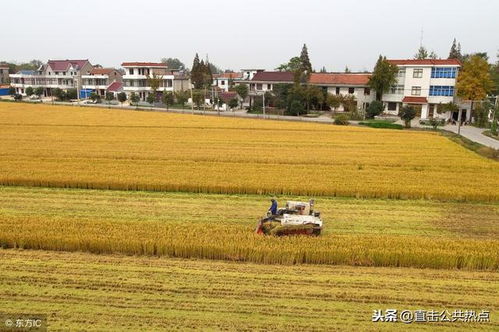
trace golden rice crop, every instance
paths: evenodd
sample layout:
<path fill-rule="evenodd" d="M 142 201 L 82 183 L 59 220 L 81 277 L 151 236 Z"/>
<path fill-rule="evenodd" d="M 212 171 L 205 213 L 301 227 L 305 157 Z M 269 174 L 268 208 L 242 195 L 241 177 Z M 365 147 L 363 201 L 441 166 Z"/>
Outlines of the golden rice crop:
<path fill-rule="evenodd" d="M 0 103 L 0 184 L 57 187 L 214 193 L 258 193 L 327 196 L 379 197 L 396 198 L 433 198 L 447 200 L 497 201 L 499 197 L 499 169 L 496 162 L 483 158 L 437 134 L 425 132 L 378 130 L 356 127 L 343 127 L 319 124 L 208 117 L 200 116 L 58 106 Z"/>
<path fill-rule="evenodd" d="M 267 201 L 258 196 L 203 195 L 104 191 L 0 187 L 0 247 L 68 251 L 82 251 L 101 254 L 108 253 L 230 260 L 275 264 L 341 264 L 346 265 L 424 267 L 448 269 L 497 270 L 499 266 L 499 244 L 497 233 L 498 208 L 496 204 L 472 204 L 437 202 L 340 199 L 320 199 L 317 206 L 322 212 L 325 222 L 324 234 L 319 237 L 266 237 L 253 233 L 257 218 L 267 209 Z"/>
<path fill-rule="evenodd" d="M 499 322 L 494 319 L 498 313 L 499 274 L 495 272 L 394 268 L 373 268 L 315 265 L 283 266 L 214 261 L 122 256 L 38 251 L 0 250 L 0 300 L 3 312 L 11 313 L 28 312 L 48 315 L 48 328 L 55 331 L 164 330 L 311 331 L 351 330 L 362 331 L 373 329 L 372 314 L 375 309 L 396 308 L 400 310 L 446 310 L 450 312 L 461 309 L 490 310 L 491 322 L 483 323 L 444 322 L 437 326 L 453 331 L 473 327 L 483 330 L 498 330 Z M 418 330 L 434 331 L 437 323 L 415 323 Z M 402 323 L 380 323 L 384 330 L 399 331 Z"/>

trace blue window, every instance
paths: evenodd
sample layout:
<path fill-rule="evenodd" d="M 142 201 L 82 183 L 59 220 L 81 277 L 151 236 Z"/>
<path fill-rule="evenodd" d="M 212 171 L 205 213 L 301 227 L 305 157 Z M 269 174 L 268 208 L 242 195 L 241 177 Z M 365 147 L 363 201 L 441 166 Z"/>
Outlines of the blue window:
<path fill-rule="evenodd" d="M 457 71 L 457 67 L 433 67 L 432 70 L 431 74 L 431 78 L 456 78 Z"/>
<path fill-rule="evenodd" d="M 430 86 L 429 96 L 453 96 L 454 94 L 454 86 Z"/>

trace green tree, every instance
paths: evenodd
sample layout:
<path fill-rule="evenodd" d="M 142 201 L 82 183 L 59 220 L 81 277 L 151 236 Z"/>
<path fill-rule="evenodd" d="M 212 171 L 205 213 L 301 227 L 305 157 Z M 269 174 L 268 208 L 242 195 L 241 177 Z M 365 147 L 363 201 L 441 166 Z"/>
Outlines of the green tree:
<path fill-rule="evenodd" d="M 90 99 L 94 102 L 98 102 L 96 103 L 100 102 L 101 97 L 100 96 L 100 95 L 94 92 L 93 91 L 90 95 Z"/>
<path fill-rule="evenodd" d="M 497 55 L 497 59 L 498 59 L 494 65 L 490 66 L 490 72 L 491 78 L 493 82 L 493 88 L 491 94 L 497 96 L 499 95 L 499 52 Z"/>
<path fill-rule="evenodd" d="M 202 104 L 203 105 L 205 102 L 205 98 L 204 91 L 196 90 L 194 91 L 193 92 L 193 101 L 197 108 L 199 110 Z"/>
<path fill-rule="evenodd" d="M 368 107 L 366 111 L 366 117 L 370 119 L 372 119 L 383 112 L 384 107 L 382 102 L 378 100 L 374 100 L 376 101 L 371 102 Z"/>
<path fill-rule="evenodd" d="M 378 59 L 372 75 L 369 80 L 368 84 L 376 93 L 376 100 L 380 101 L 382 97 L 383 93 L 388 91 L 392 85 L 396 84 L 397 80 L 398 67 L 395 65 L 390 63 L 384 56 L 380 55 Z"/>
<path fill-rule="evenodd" d="M 175 70 L 185 69 L 185 64 L 177 58 L 173 58 L 169 57 L 171 58 L 163 58 L 162 57 L 161 62 L 166 64 L 168 67 L 168 69 L 177 69 Z"/>
<path fill-rule="evenodd" d="M 25 90 L 25 92 L 28 97 L 34 94 L 34 89 L 31 87 L 27 87 Z"/>
<path fill-rule="evenodd" d="M 457 94 L 462 100 L 470 101 L 471 105 L 470 109 L 473 114 L 474 104 L 477 101 L 481 101 L 486 98 L 488 92 L 493 91 L 493 82 L 490 76 L 489 65 L 483 57 L 479 55 L 473 55 L 465 61 L 460 72 L 459 73 L 456 84 Z"/>
<path fill-rule="evenodd" d="M 461 51 L 461 47 L 460 43 L 457 43 L 456 45 L 456 39 L 454 38 L 449 54 L 448 59 L 456 59 L 462 61 L 463 55 L 462 57 Z"/>
<path fill-rule="evenodd" d="M 284 63 L 277 67 L 276 70 L 283 72 L 295 72 L 299 70 L 301 66 L 301 62 L 300 57 L 294 56 L 296 57 L 292 57 L 288 62 L 289 63 Z"/>
<path fill-rule="evenodd" d="M 191 82 L 194 86 L 195 89 L 201 89 L 203 86 L 203 82 L 204 78 L 203 69 L 200 62 L 198 54 L 196 53 L 191 70 Z"/>
<path fill-rule="evenodd" d="M 63 90 L 59 88 L 55 88 L 53 91 L 53 96 L 57 98 L 60 102 L 61 101 L 64 99 L 65 95 Z"/>
<path fill-rule="evenodd" d="M 438 114 L 443 114 L 447 112 L 451 112 L 452 115 L 452 112 L 459 111 L 459 106 L 456 104 L 452 102 L 448 102 L 450 103 L 442 103 L 438 104 L 437 111 Z"/>
<path fill-rule="evenodd" d="M 117 97 L 119 102 L 122 104 L 127 100 L 127 96 L 125 92 L 122 92 L 118 93 Z"/>
<path fill-rule="evenodd" d="M 328 93 L 326 100 L 327 105 L 332 109 L 336 109 L 337 108 L 341 105 L 341 101 L 342 101 L 341 95 L 329 94 Z"/>
<path fill-rule="evenodd" d="M 413 120 L 416 116 L 416 111 L 413 107 L 409 106 L 403 106 L 399 112 L 399 114 L 400 118 L 404 121 L 406 129 L 411 127 L 411 120 Z"/>
<path fill-rule="evenodd" d="M 237 93 L 241 99 L 241 109 L 243 108 L 242 105 L 244 101 L 247 97 L 249 92 L 248 86 L 245 84 L 238 84 L 238 85 L 234 87 L 234 89 Z"/>
<path fill-rule="evenodd" d="M 76 89 L 72 88 L 71 89 L 67 89 L 65 96 L 67 100 L 73 100 L 78 98 L 77 91 Z"/>
<path fill-rule="evenodd" d="M 151 91 L 150 95 L 152 94 L 155 98 L 156 96 L 155 102 L 157 98 L 157 92 L 162 82 L 162 77 L 161 75 L 157 75 L 153 72 L 154 73 L 147 78 L 148 85 L 151 89 Z"/>
<path fill-rule="evenodd" d="M 301 67 L 300 65 L 300 70 L 306 77 L 308 82 L 308 79 L 313 70 L 312 71 L 312 66 L 309 58 L 308 51 L 306 44 L 304 44 L 302 48 L 301 54 L 300 57 L 300 61 Z"/>
<path fill-rule="evenodd" d="M 429 52 L 427 50 L 424 46 L 420 46 L 417 52 L 414 56 L 414 59 L 422 60 L 425 59 L 436 59 L 438 58 L 437 54 L 433 51 Z"/>
<path fill-rule="evenodd" d="M 140 100 L 139 94 L 138 96 L 135 92 L 132 92 L 130 96 L 130 100 L 132 104 L 138 105 L 138 104 Z"/>
<path fill-rule="evenodd" d="M 228 105 L 230 109 L 234 109 L 235 108 L 239 105 L 239 100 L 238 102 L 237 98 L 233 98 L 229 100 Z"/>
<path fill-rule="evenodd" d="M 286 109 L 288 105 L 288 101 L 290 92 L 293 87 L 293 85 L 291 84 L 283 83 L 273 84 L 273 93 L 275 97 L 275 104 L 274 106 L 280 109 Z"/>
<path fill-rule="evenodd" d="M 315 110 L 321 106 L 325 99 L 323 90 L 319 87 L 314 85 L 307 85 L 304 90 L 304 94 L 306 105 L 307 111 L 309 111 L 311 106 L 314 106 Z"/>
<path fill-rule="evenodd" d="M 493 105 L 487 100 L 483 100 L 485 101 L 480 102 L 476 108 L 474 113 L 474 117 L 475 123 L 478 127 L 483 128 L 487 127 L 488 125 L 489 118 L 488 117 L 491 110 L 493 110 Z"/>
<path fill-rule="evenodd" d="M 106 93 L 105 97 L 106 101 L 108 101 L 109 102 L 115 99 L 115 97 L 113 93 L 107 92 Z"/>
<path fill-rule="evenodd" d="M 167 110 L 168 110 L 170 106 L 174 103 L 174 94 L 171 92 L 164 92 L 162 97 L 162 101 L 164 105 L 165 103 Z"/>
<path fill-rule="evenodd" d="M 17 101 L 21 101 L 23 97 L 22 96 L 21 94 L 15 94 L 14 96 L 14 100 Z"/>
<path fill-rule="evenodd" d="M 157 100 L 157 96 L 151 92 L 147 95 L 146 100 L 149 104 L 153 105 L 156 101 Z"/>
<path fill-rule="evenodd" d="M 287 114 L 297 116 L 304 113 L 305 109 L 303 105 L 303 103 L 298 100 L 292 100 L 292 103 L 291 101 L 290 106 L 287 112 Z"/>
<path fill-rule="evenodd" d="M 42 87 L 36 87 L 38 88 L 34 89 L 34 94 L 35 94 L 39 96 L 43 96 L 44 92 L 44 88 Z"/>
<path fill-rule="evenodd" d="M 190 96 L 190 95 L 189 91 L 178 91 L 176 92 L 175 93 L 175 97 L 177 102 L 182 105 L 182 109 L 184 109 L 185 105 L 185 104 L 188 100 Z"/>
<path fill-rule="evenodd" d="M 327 71 L 325 66 L 323 66 L 320 71 L 320 73 L 327 73 Z"/>

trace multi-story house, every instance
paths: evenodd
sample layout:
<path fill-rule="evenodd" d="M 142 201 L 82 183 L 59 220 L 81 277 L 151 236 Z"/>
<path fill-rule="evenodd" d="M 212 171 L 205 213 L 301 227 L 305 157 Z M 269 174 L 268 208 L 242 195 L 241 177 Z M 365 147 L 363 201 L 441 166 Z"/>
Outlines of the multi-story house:
<path fill-rule="evenodd" d="M 217 88 L 222 91 L 227 92 L 229 91 L 229 89 L 234 82 L 236 80 L 240 80 L 243 76 L 241 72 L 225 72 L 227 73 L 215 74 L 213 76 L 213 82 L 212 86 Z"/>
<path fill-rule="evenodd" d="M 173 82 L 175 77 L 173 73 L 168 70 L 168 66 L 163 63 L 141 62 L 124 62 L 122 65 L 125 70 L 125 74 L 123 77 L 123 88 L 129 97 L 133 93 L 137 94 L 141 100 L 145 101 L 148 95 L 152 93 L 151 82 L 154 80 L 158 80 L 158 87 L 155 92 L 159 94 L 168 91 L 174 92 Z"/>
<path fill-rule="evenodd" d="M 8 84 L 9 80 L 9 69 L 8 65 L 0 65 L 0 85 L 7 84 Z"/>
<path fill-rule="evenodd" d="M 104 97 L 108 93 L 113 93 L 120 92 L 122 88 L 122 73 L 114 68 L 94 68 L 87 74 L 82 76 L 83 82 L 82 89 L 79 94 L 83 97 L 88 97 L 92 92 Z"/>
<path fill-rule="evenodd" d="M 375 94 L 368 85 L 369 79 L 371 75 L 370 73 L 311 73 L 309 81 L 309 84 L 319 86 L 326 90 L 327 93 L 334 95 L 345 95 L 353 96 L 358 110 L 365 110 L 374 99 L 375 101 Z M 344 111 L 343 106 L 341 105 L 334 110 L 337 111 Z"/>
<path fill-rule="evenodd" d="M 25 94 L 26 87 L 31 87 L 35 89 L 39 87 L 43 88 L 43 96 L 51 96 L 54 89 L 58 88 L 64 90 L 75 88 L 79 90 L 82 88 L 82 76 L 90 71 L 94 68 L 88 60 L 49 60 L 46 64 L 42 65 L 37 71 L 28 71 L 24 70 L 10 76 L 11 86 L 15 88 L 17 94 Z"/>
<path fill-rule="evenodd" d="M 457 59 L 426 59 L 424 60 L 388 60 L 389 62 L 398 66 L 397 83 L 392 87 L 388 93 L 383 94 L 382 100 L 385 106 L 385 112 L 394 114 L 398 114 L 399 110 L 405 105 L 410 105 L 416 109 L 418 118 L 425 119 L 437 116 L 439 104 L 454 102 L 460 104 L 456 97 L 456 80 L 461 64 Z M 463 119 L 470 120 L 470 112 L 466 105 L 460 105 L 460 108 L 463 113 Z M 440 117 L 453 118 L 457 121 L 458 111 L 453 114 L 441 114 Z"/>

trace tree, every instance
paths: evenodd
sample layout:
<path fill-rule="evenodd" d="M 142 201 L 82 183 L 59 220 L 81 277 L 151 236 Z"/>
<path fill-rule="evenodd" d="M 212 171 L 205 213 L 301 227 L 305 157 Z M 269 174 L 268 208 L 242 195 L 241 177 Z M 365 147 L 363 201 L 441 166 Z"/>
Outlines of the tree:
<path fill-rule="evenodd" d="M 417 52 L 414 56 L 414 59 L 422 60 L 425 59 L 436 59 L 438 58 L 437 54 L 433 51 L 429 52 L 427 50 L 424 46 L 420 46 L 420 47 Z"/>
<path fill-rule="evenodd" d="M 197 90 L 195 91 L 193 91 L 193 101 L 194 103 L 197 107 L 197 109 L 200 109 L 201 105 L 205 103 L 205 96 L 203 91 Z"/>
<path fill-rule="evenodd" d="M 399 112 L 399 114 L 400 118 L 404 121 L 406 129 L 411 127 L 411 120 L 413 120 L 416 116 L 416 111 L 413 107 L 409 106 L 403 106 Z"/>
<path fill-rule="evenodd" d="M 288 106 L 288 101 L 290 92 L 293 86 L 292 84 L 283 83 L 273 84 L 273 93 L 275 97 L 275 104 L 274 106 L 281 109 L 286 109 Z"/>
<path fill-rule="evenodd" d="M 491 78 L 493 82 L 493 89 L 491 93 L 496 96 L 498 96 L 499 94 L 499 52 L 497 55 L 497 59 L 498 59 L 495 64 L 491 66 L 490 71 Z"/>
<path fill-rule="evenodd" d="M 276 70 L 283 72 L 295 72 L 299 70 L 301 65 L 301 62 L 300 57 L 294 56 L 296 57 L 292 57 L 288 62 L 289 63 L 284 63 L 277 67 Z"/>
<path fill-rule="evenodd" d="M 320 69 L 320 73 L 327 73 L 326 67 L 324 66 Z"/>
<path fill-rule="evenodd" d="M 233 98 L 229 100 L 228 105 L 230 109 L 234 109 L 235 108 L 239 105 L 239 100 L 238 102 L 237 98 Z"/>
<path fill-rule="evenodd" d="M 117 97 L 119 102 L 122 104 L 127 100 L 127 96 L 125 92 L 122 92 L 118 93 Z"/>
<path fill-rule="evenodd" d="M 248 95 L 249 91 L 248 86 L 245 84 L 238 84 L 234 89 L 237 93 L 241 99 L 241 108 L 242 110 L 242 105 L 244 101 Z"/>
<path fill-rule="evenodd" d="M 386 57 L 380 55 L 378 59 L 372 75 L 369 79 L 368 85 L 376 92 L 376 100 L 380 101 L 382 97 L 383 93 L 388 91 L 392 85 L 396 84 L 397 80 L 398 67 L 395 65 L 387 61 Z"/>
<path fill-rule="evenodd" d="M 194 86 L 195 89 L 199 89 L 202 88 L 203 82 L 203 74 L 198 54 L 196 53 L 191 70 L 191 81 Z"/>
<path fill-rule="evenodd" d="M 160 75 L 156 75 L 153 71 L 153 74 L 149 77 L 147 77 L 147 81 L 150 88 L 151 88 L 151 91 L 150 96 L 151 94 L 156 98 L 155 101 L 157 98 L 157 91 L 159 88 L 162 82 L 162 76 Z"/>
<path fill-rule="evenodd" d="M 313 104 L 314 108 L 319 108 L 324 101 L 325 97 L 324 96 L 323 90 L 319 87 L 314 85 L 309 85 L 305 87 L 304 91 L 304 95 L 306 103 L 306 108 L 308 112 Z"/>
<path fill-rule="evenodd" d="M 294 78 L 295 84 L 300 84 L 307 83 L 313 70 L 312 71 L 312 66 L 309 58 L 308 51 L 306 44 L 304 44 L 300 55 L 300 65 L 298 69 L 294 71 Z"/>
<path fill-rule="evenodd" d="M 439 114 L 443 114 L 447 112 L 451 112 L 452 115 L 452 112 L 459 111 L 459 106 L 456 104 L 452 102 L 448 102 L 450 103 L 440 103 L 437 108 L 437 113 Z"/>
<path fill-rule="evenodd" d="M 90 99 L 94 102 L 98 102 L 96 103 L 100 102 L 101 96 L 98 94 L 94 92 L 93 91 L 90 95 Z"/>
<path fill-rule="evenodd" d="M 185 64 L 177 58 L 163 58 L 162 57 L 161 62 L 164 63 L 168 66 L 168 69 L 175 69 L 179 70 L 181 69 L 185 69 Z"/>
<path fill-rule="evenodd" d="M 130 96 L 130 100 L 132 104 L 138 105 L 138 104 L 140 100 L 139 94 L 138 96 L 135 92 L 132 92 Z"/>
<path fill-rule="evenodd" d="M 372 102 L 371 102 L 368 107 L 366 111 L 366 117 L 370 119 L 372 119 L 376 116 L 382 113 L 384 108 L 383 103 L 380 101 L 376 100 Z"/>
<path fill-rule="evenodd" d="M 107 92 L 105 96 L 106 101 L 110 102 L 111 101 L 115 99 L 115 97 L 113 93 Z"/>
<path fill-rule="evenodd" d="M 448 59 L 456 59 L 460 61 L 462 61 L 463 56 L 462 56 L 461 52 L 461 48 L 460 44 L 456 44 L 456 39 L 454 38 L 449 54 Z"/>
<path fill-rule="evenodd" d="M 55 88 L 53 91 L 53 96 L 57 98 L 57 99 L 62 101 L 64 99 L 65 95 L 63 90 L 59 88 Z"/>
<path fill-rule="evenodd" d="M 190 95 L 189 92 L 190 91 L 179 91 L 175 92 L 175 97 L 178 103 L 181 104 L 183 109 L 184 109 L 185 104 L 188 100 Z"/>
<path fill-rule="evenodd" d="M 21 101 L 22 99 L 22 95 L 20 94 L 15 94 L 14 96 L 14 100 L 17 101 Z"/>
<path fill-rule="evenodd" d="M 147 95 L 146 100 L 149 104 L 153 105 L 156 101 L 157 100 L 157 96 L 151 92 Z"/>
<path fill-rule="evenodd" d="M 326 101 L 327 105 L 332 109 L 334 109 L 338 108 L 341 104 L 341 95 L 338 95 L 328 94 Z"/>
<path fill-rule="evenodd" d="M 287 112 L 290 115 L 298 116 L 301 114 L 303 114 L 305 109 L 302 103 L 298 100 L 293 100 L 290 104 L 290 106 Z"/>
<path fill-rule="evenodd" d="M 34 94 L 34 91 L 32 87 L 27 87 L 25 90 L 25 92 L 28 97 Z"/>
<path fill-rule="evenodd" d="M 36 87 L 38 88 L 34 89 L 34 94 L 40 96 L 42 96 L 44 92 L 44 88 L 42 87 Z"/>
<path fill-rule="evenodd" d="M 350 73 L 351 72 L 349 68 L 347 67 L 349 66 L 345 66 L 345 68 L 344 72 L 346 73 Z"/>
<path fill-rule="evenodd" d="M 77 91 L 76 89 L 72 88 L 71 89 L 67 89 L 65 96 L 66 98 L 63 99 L 73 100 L 78 98 Z"/>
<path fill-rule="evenodd" d="M 483 128 L 487 127 L 489 118 L 488 117 L 491 110 L 493 111 L 493 105 L 487 100 L 483 100 L 485 101 L 480 102 L 477 108 L 475 109 L 474 116 L 475 123 L 478 127 Z"/>
<path fill-rule="evenodd" d="M 171 106 L 174 102 L 174 96 L 172 92 L 165 92 L 162 97 L 162 101 L 166 106 L 166 107 L 168 110 L 170 105 Z"/>
<path fill-rule="evenodd" d="M 465 61 L 458 76 L 456 86 L 457 90 L 457 94 L 461 99 L 470 101 L 471 105 L 470 108 L 472 113 L 475 101 L 480 101 L 486 98 L 488 92 L 490 92 L 493 88 L 493 82 L 490 76 L 489 65 L 485 59 L 479 55 L 474 55 Z"/>

